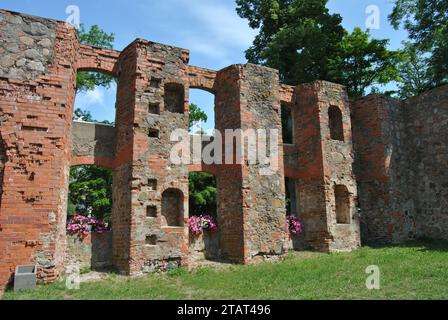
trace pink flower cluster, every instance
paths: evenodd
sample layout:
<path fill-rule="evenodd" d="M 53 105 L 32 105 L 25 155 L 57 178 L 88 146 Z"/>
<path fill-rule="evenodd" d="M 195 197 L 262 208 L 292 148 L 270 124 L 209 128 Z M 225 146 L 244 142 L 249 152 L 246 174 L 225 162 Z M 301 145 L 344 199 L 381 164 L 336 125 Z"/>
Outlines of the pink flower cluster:
<path fill-rule="evenodd" d="M 302 231 L 302 225 L 297 217 L 292 215 L 288 215 L 287 218 L 286 222 L 288 231 L 293 235 L 297 235 L 301 233 Z"/>
<path fill-rule="evenodd" d="M 88 236 L 90 232 L 103 233 L 108 230 L 108 225 L 101 219 L 96 219 L 89 215 L 90 216 L 75 215 L 68 221 L 66 229 L 68 234 L 73 235 L 77 235 L 80 240 L 84 239 Z"/>
<path fill-rule="evenodd" d="M 189 229 L 193 235 L 198 235 L 205 231 L 210 230 L 208 231 L 214 232 L 217 230 L 217 226 L 215 222 L 213 217 L 209 215 L 201 215 L 199 216 L 191 216 L 188 220 Z"/>

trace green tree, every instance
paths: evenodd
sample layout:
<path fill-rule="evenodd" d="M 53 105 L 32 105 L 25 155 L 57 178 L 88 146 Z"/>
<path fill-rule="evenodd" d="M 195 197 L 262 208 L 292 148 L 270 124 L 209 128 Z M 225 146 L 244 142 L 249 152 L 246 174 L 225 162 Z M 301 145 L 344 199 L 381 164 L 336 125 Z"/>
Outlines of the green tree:
<path fill-rule="evenodd" d="M 74 120 L 79 121 L 94 122 L 93 118 L 90 111 L 87 110 L 83 110 L 79 108 L 76 108 L 74 112 Z"/>
<path fill-rule="evenodd" d="M 216 180 L 214 176 L 210 174 L 203 172 L 193 172 L 189 174 L 189 211 L 190 215 L 196 215 L 207 214 L 216 217 Z"/>
<path fill-rule="evenodd" d="M 438 86 L 448 83 L 448 1 L 444 0 L 396 0 L 394 8 L 388 19 L 397 30 L 401 24 L 409 33 L 410 40 L 413 40 L 413 45 L 420 51 L 419 54 L 424 53 L 428 53 L 428 67 L 425 82 L 431 83 L 432 88 Z"/>
<path fill-rule="evenodd" d="M 326 6 L 328 0 L 236 0 L 238 13 L 240 17 L 248 19 L 250 28 L 259 29 L 259 33 L 256 37 L 252 45 L 246 52 L 246 57 L 250 63 L 262 64 L 279 70 L 282 82 L 293 85 L 318 80 L 331 80 L 329 73 L 329 60 L 337 54 L 340 42 L 344 35 L 344 30 L 341 24 L 343 18 L 338 14 L 330 14 Z"/>
<path fill-rule="evenodd" d="M 398 65 L 399 73 L 401 80 L 398 85 L 399 89 L 398 93 L 400 98 L 409 98 L 420 94 L 432 88 L 431 74 L 429 75 L 429 60 L 426 53 L 410 42 L 404 42 L 404 47 L 403 51 L 404 56 L 404 60 Z"/>
<path fill-rule="evenodd" d="M 236 0 L 238 13 L 240 17 L 249 19 L 249 26 L 260 31 L 252 45 L 246 52 L 246 56 L 249 62 L 262 64 L 279 70 L 282 83 L 294 85 L 319 80 L 326 80 L 346 85 L 350 97 L 355 98 L 362 96 L 367 88 L 377 84 L 381 85 L 399 79 L 398 72 L 396 65 L 401 59 L 401 53 L 387 50 L 388 40 L 370 39 L 369 34 L 356 27 L 352 33 L 348 33 L 341 25 L 342 19 L 339 14 L 331 14 L 326 6 L 328 0 Z"/>
<path fill-rule="evenodd" d="M 193 103 L 189 105 L 189 129 L 191 130 L 198 122 L 202 121 L 206 122 L 208 119 L 206 113 L 195 104 L 193 104 Z"/>
<path fill-rule="evenodd" d="M 331 77 L 333 81 L 343 84 L 347 87 L 348 95 L 352 98 L 358 98 L 364 96 L 367 88 L 376 85 L 383 85 L 392 81 L 396 81 L 400 80 L 397 64 L 403 61 L 403 54 L 399 51 L 391 51 L 387 49 L 390 40 L 371 39 L 369 34 L 356 27 L 351 34 L 347 32 L 339 44 L 339 53 L 330 59 Z"/>
<path fill-rule="evenodd" d="M 100 28 L 96 25 L 92 26 L 89 31 L 86 31 L 84 25 L 81 24 L 78 33 L 78 38 L 80 43 L 90 45 L 96 47 L 109 49 L 113 49 L 113 44 L 116 36 L 112 33 L 107 33 Z M 96 72 L 89 72 L 81 71 L 77 73 L 77 80 L 76 87 L 77 93 L 82 92 L 93 90 L 98 86 L 109 88 L 114 79 L 113 77 L 109 75 Z"/>
<path fill-rule="evenodd" d="M 70 168 L 69 201 L 69 214 L 78 214 L 85 215 L 92 214 L 98 218 L 105 218 L 106 221 L 110 221 L 110 217 L 112 208 L 112 170 L 95 166 L 78 166 Z"/>

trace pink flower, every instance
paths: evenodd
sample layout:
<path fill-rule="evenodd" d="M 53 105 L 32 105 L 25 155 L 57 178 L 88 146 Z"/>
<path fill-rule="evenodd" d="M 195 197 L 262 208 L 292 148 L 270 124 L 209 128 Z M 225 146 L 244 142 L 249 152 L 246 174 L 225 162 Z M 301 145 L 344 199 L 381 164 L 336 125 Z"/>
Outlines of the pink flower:
<path fill-rule="evenodd" d="M 286 226 L 289 233 L 293 235 L 297 235 L 301 233 L 302 231 L 302 225 L 297 217 L 292 215 L 288 215 L 286 221 Z"/>
<path fill-rule="evenodd" d="M 198 235 L 208 230 L 212 232 L 214 232 L 217 230 L 217 226 L 215 222 L 213 217 L 209 215 L 201 215 L 199 216 L 192 216 L 188 219 L 188 223 L 190 231 L 193 235 Z"/>

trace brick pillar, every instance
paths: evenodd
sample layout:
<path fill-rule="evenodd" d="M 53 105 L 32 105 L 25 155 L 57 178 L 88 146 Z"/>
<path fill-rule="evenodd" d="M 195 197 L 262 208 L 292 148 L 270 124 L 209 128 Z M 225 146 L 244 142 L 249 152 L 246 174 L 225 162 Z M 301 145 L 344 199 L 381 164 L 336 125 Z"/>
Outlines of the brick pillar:
<path fill-rule="evenodd" d="M 113 218 L 114 234 L 114 264 L 129 273 L 136 273 L 185 264 L 188 251 L 188 228 L 186 222 L 188 215 L 188 172 L 187 165 L 172 164 L 170 160 L 170 152 L 175 143 L 170 141 L 171 133 L 177 129 L 188 130 L 188 78 L 186 66 L 188 62 L 188 51 L 182 49 L 141 40 L 137 40 L 124 50 L 120 57 L 121 69 L 118 92 L 117 117 L 117 158 L 121 161 L 114 178 L 114 207 Z"/>
<path fill-rule="evenodd" d="M 317 250 L 325 251 L 344 250 L 349 250 L 359 246 L 359 224 L 356 205 L 357 191 L 352 166 L 353 160 L 351 134 L 350 112 L 346 92 L 342 86 L 322 81 L 296 86 L 296 102 L 294 115 L 295 129 L 295 142 L 298 152 L 297 174 L 298 178 L 298 202 L 301 220 L 304 226 L 303 231 L 303 236 L 305 244 Z M 341 208 L 346 209 L 346 221 L 338 222 L 336 214 Z M 347 201 L 337 204 L 338 192 L 341 188 L 345 190 L 342 194 Z"/>
<path fill-rule="evenodd" d="M 76 31 L 64 23 L 39 18 L 0 11 L 0 50 L 2 54 L 0 65 L 0 134 L 5 151 L 4 168 L 0 214 L 0 290 L 4 287 L 14 272 L 16 265 L 27 264 L 37 264 L 39 277 L 47 281 L 54 280 L 63 268 L 63 260 L 65 252 L 65 232 L 67 197 L 70 156 L 70 134 L 75 90 L 76 60 Z"/>
<path fill-rule="evenodd" d="M 242 263 L 247 263 L 257 256 L 279 255 L 284 251 L 285 231 L 285 218 L 283 157 L 282 148 L 279 148 L 278 167 L 271 175 L 262 175 L 260 170 L 263 166 L 259 162 L 252 164 L 245 161 L 239 164 L 218 166 L 217 181 L 218 203 L 218 221 L 220 229 L 220 236 L 221 250 L 223 258 Z M 249 64 L 231 66 L 218 72 L 215 84 L 216 100 L 215 107 L 216 127 L 223 135 L 223 142 L 225 146 L 225 129 L 267 129 L 277 129 L 281 138 L 280 102 L 279 93 L 278 74 L 276 70 Z"/>

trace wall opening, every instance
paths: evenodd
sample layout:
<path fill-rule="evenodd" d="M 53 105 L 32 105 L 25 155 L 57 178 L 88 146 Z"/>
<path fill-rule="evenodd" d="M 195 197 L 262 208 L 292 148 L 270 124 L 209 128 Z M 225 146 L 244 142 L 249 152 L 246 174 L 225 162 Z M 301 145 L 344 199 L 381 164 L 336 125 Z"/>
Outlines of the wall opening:
<path fill-rule="evenodd" d="M 74 108 L 74 115 L 73 119 L 76 121 L 93 122 L 111 125 L 115 125 L 116 112 L 115 112 L 117 88 L 116 78 L 108 74 L 96 71 L 78 71 L 77 76 L 76 94 Z"/>
<path fill-rule="evenodd" d="M 79 263 L 81 268 L 96 270 L 108 269 L 112 264 L 112 233 L 110 233 L 112 208 L 113 170 L 93 165 L 81 165 L 71 167 L 70 172 L 67 215 L 68 215 L 67 223 L 67 249 L 66 264 Z M 78 225 L 85 225 L 89 226 L 90 231 L 83 234 Z M 84 217 L 81 221 L 79 217 Z M 81 230 L 85 230 L 84 226 Z"/>
<path fill-rule="evenodd" d="M 190 110 L 189 124 L 190 134 L 196 134 L 203 133 L 203 134 L 211 136 L 215 127 L 215 112 L 214 108 L 215 102 L 215 98 L 214 94 L 204 90 L 200 89 L 190 89 L 189 95 L 190 101 L 189 111 Z"/>
<path fill-rule="evenodd" d="M 336 219 L 337 224 L 351 224 L 350 203 L 350 198 L 348 190 L 345 185 L 336 185 L 334 188 L 335 199 Z"/>
<path fill-rule="evenodd" d="M 164 103 L 165 111 L 183 114 L 184 112 L 184 105 L 185 97 L 184 86 L 180 84 L 174 83 L 166 83 L 164 87 Z"/>
<path fill-rule="evenodd" d="M 212 216 L 216 220 L 217 216 L 216 193 L 216 179 L 214 175 L 204 172 L 191 172 L 189 175 L 189 217 L 193 216 L 208 215 Z"/>
<path fill-rule="evenodd" d="M 147 205 L 146 212 L 146 216 L 149 218 L 156 218 L 157 216 L 157 207 L 154 205 L 149 205 L 148 207 Z"/>
<path fill-rule="evenodd" d="M 195 216 L 211 216 L 216 224 L 218 220 L 217 213 L 217 198 L 216 177 L 210 173 L 202 172 L 191 172 L 189 175 L 189 213 L 190 217 Z M 197 254 L 202 258 L 209 260 L 219 260 L 220 257 L 219 231 L 219 224 L 216 230 L 205 230 L 200 237 L 189 230 L 190 251 L 194 253 L 193 256 Z"/>
<path fill-rule="evenodd" d="M 178 189 L 171 188 L 164 191 L 162 195 L 162 211 L 161 209 L 162 217 L 162 226 L 181 227 L 184 225 L 183 193 Z"/>
<path fill-rule="evenodd" d="M 344 141 L 344 133 L 343 128 L 342 113 L 339 107 L 335 106 L 330 106 L 328 112 L 329 121 L 330 133 L 330 137 L 333 141 L 334 140 Z"/>
<path fill-rule="evenodd" d="M 286 104 L 282 104 L 281 107 L 281 111 L 282 131 L 283 143 L 286 144 L 294 144 L 294 134 L 293 123 L 292 110 L 290 105 Z"/>
<path fill-rule="evenodd" d="M 298 217 L 298 207 L 296 191 L 296 180 L 293 179 L 288 177 L 285 177 L 285 192 L 286 202 L 285 200 L 287 213 Z"/>

